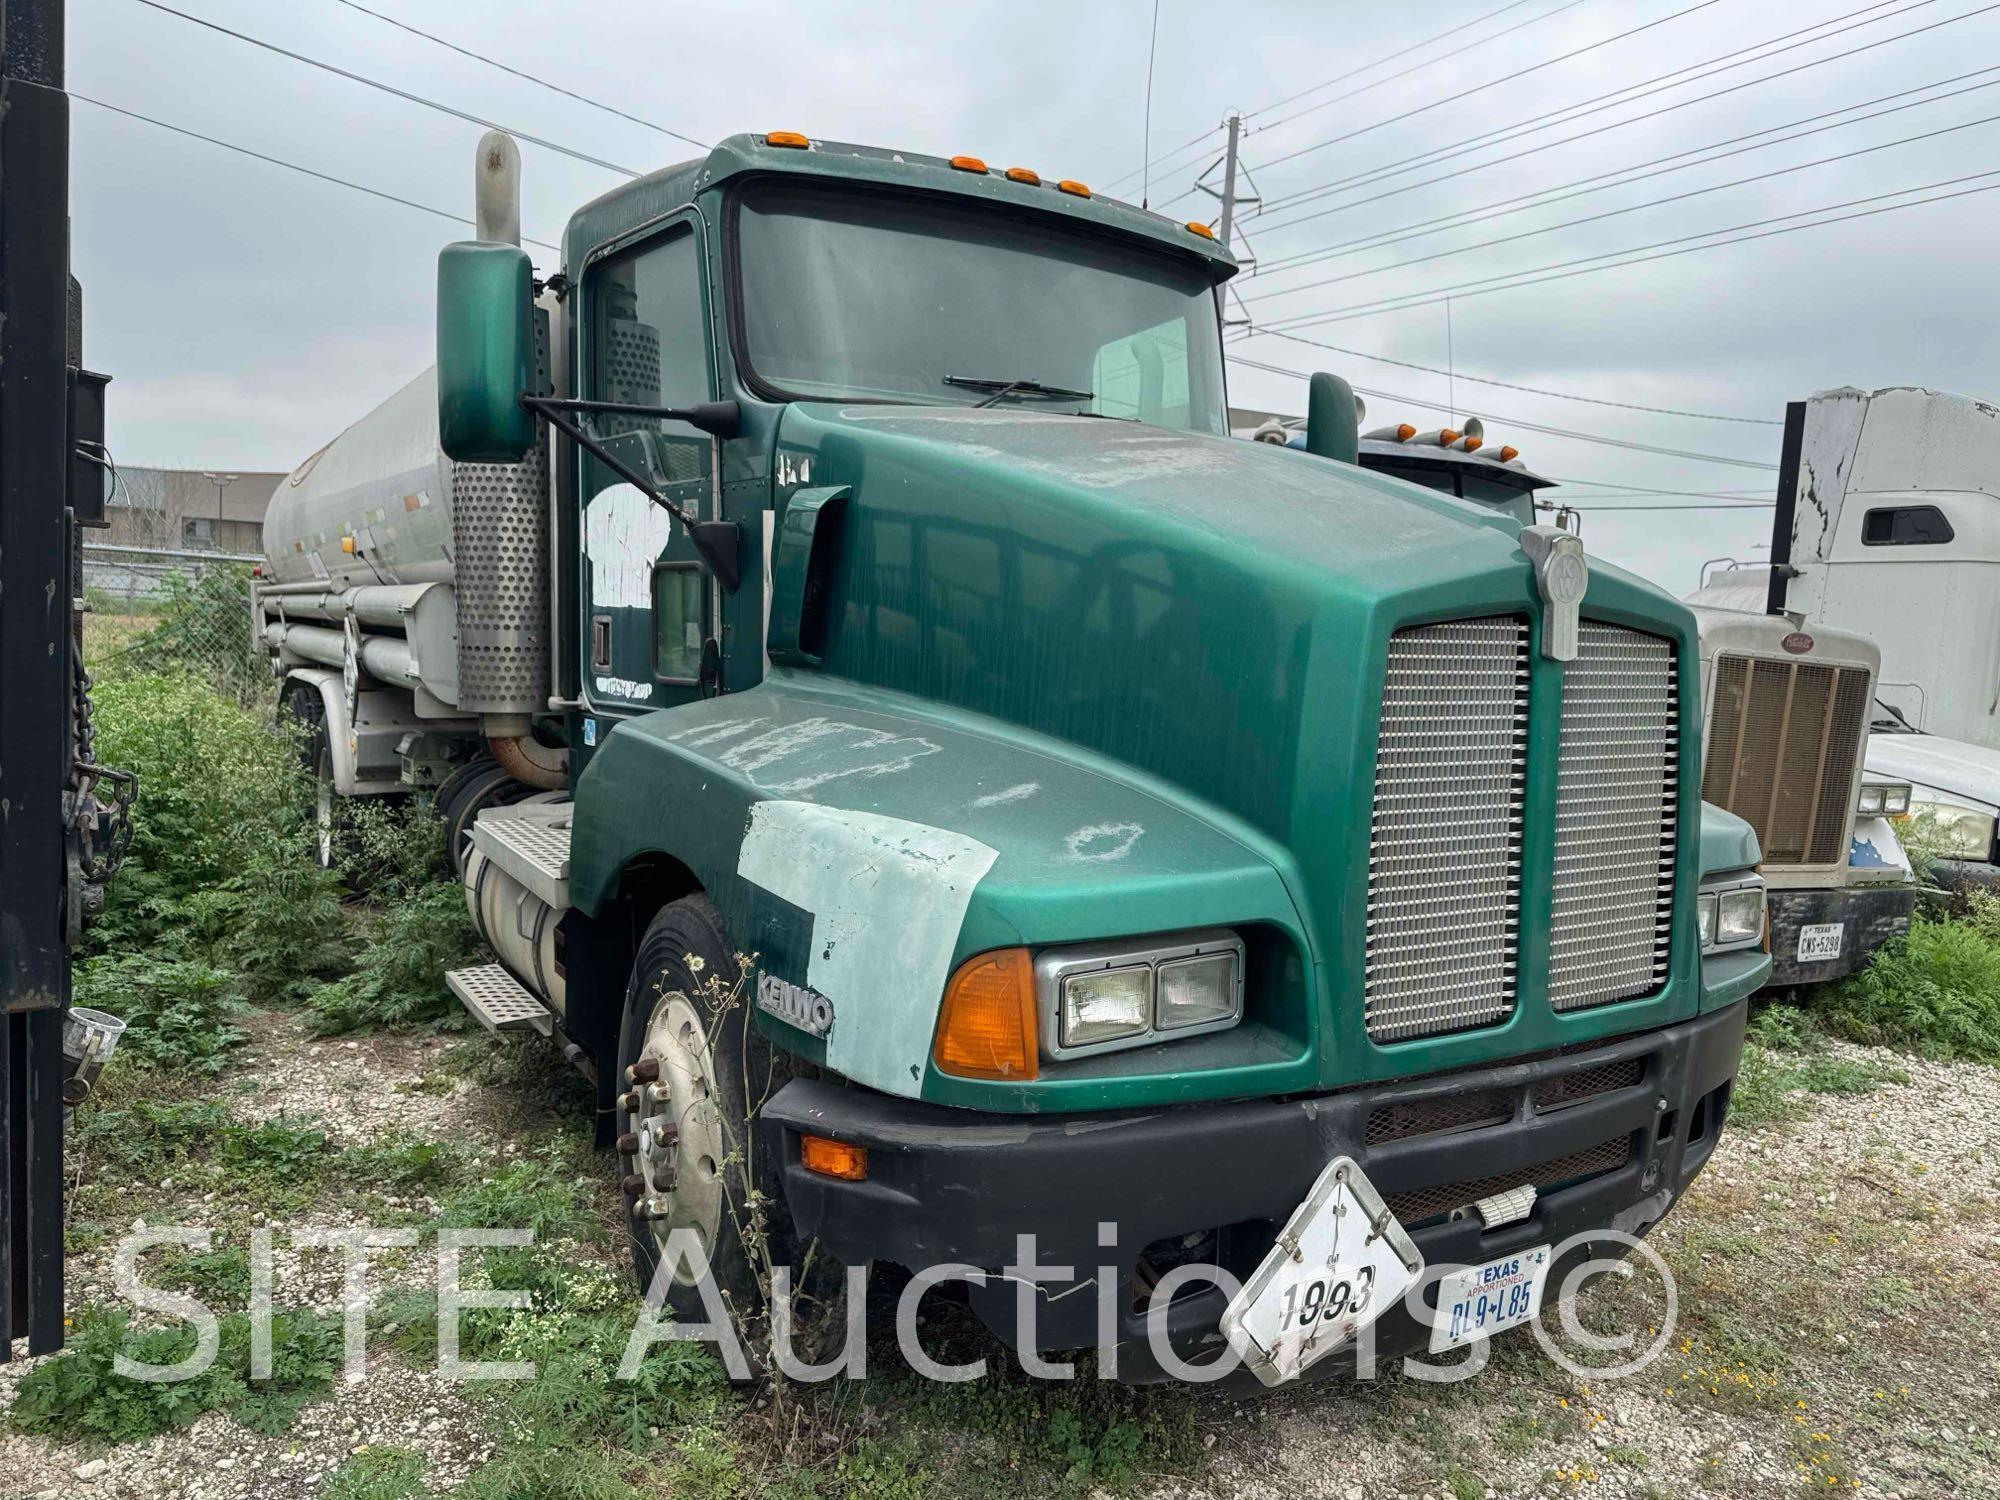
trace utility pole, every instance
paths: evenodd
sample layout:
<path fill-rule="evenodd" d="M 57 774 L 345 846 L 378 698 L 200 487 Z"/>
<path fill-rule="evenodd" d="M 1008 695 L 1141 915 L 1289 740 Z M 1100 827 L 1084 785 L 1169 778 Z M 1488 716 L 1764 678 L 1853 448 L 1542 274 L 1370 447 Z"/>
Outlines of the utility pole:
<path fill-rule="evenodd" d="M 216 550 L 223 550 L 222 539 L 224 532 L 224 492 L 226 487 L 242 476 L 235 474 L 226 474 L 204 471 L 203 477 L 215 484 L 217 493 L 216 525 L 214 543 Z"/>
<path fill-rule="evenodd" d="M 1216 237 L 1223 247 L 1235 253 L 1238 207 L 1262 202 L 1255 192 L 1254 180 L 1240 157 L 1242 114 L 1233 110 L 1224 121 L 1227 133 L 1225 151 L 1218 163 L 1210 163 L 1209 172 L 1219 163 L 1224 171 L 1220 190 L 1203 180 L 1196 181 L 1195 188 L 1219 200 L 1220 208 Z M 1235 299 L 1243 315 L 1238 318 L 1223 318 L 1226 326 L 1248 326 L 1251 320 L 1248 311 L 1232 285 L 1227 295 Z M 1238 184 L 1239 176 L 1254 190 L 1249 194 L 1241 193 Z M 1254 266 L 1255 255 L 1238 256 L 1245 264 Z"/>
<path fill-rule="evenodd" d="M 1227 137 L 1218 238 L 1225 249 L 1231 248 L 1236 202 L 1236 180 L 1238 170 L 1241 114 L 1233 111 L 1226 121 Z"/>
<path fill-rule="evenodd" d="M 64 0 L 5 0 L 0 10 L 0 73 L 4 73 L 5 112 L 0 114 L 0 662 L 0 966 L 0 1358 L 11 1357 L 13 1339 L 26 1335 L 30 1354 L 53 1351 L 63 1344 L 62 1034 L 69 1000 L 67 834 L 72 752 L 73 580 L 70 514 L 71 355 L 81 363 L 81 322 L 68 273 L 68 100 L 64 93 Z"/>

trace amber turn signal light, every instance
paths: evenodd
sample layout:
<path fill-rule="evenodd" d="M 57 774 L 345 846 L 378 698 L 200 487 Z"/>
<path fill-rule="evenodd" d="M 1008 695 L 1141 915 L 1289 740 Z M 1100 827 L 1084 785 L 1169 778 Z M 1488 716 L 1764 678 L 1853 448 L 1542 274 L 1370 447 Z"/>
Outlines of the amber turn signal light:
<path fill-rule="evenodd" d="M 940 1071 L 958 1077 L 1012 1081 L 1035 1079 L 1039 1069 L 1032 961 L 1026 948 L 1010 948 L 983 953 L 965 961 L 954 973 L 945 992 L 934 1047 L 934 1059 Z"/>
<path fill-rule="evenodd" d="M 767 146 L 801 149 L 806 149 L 809 145 L 809 140 L 805 135 L 797 132 L 780 130 L 768 133 L 765 139 Z"/>
<path fill-rule="evenodd" d="M 863 1181 L 868 1175 L 866 1147 L 806 1133 L 800 1137 L 801 1164 L 806 1170 L 815 1174 L 847 1181 Z"/>

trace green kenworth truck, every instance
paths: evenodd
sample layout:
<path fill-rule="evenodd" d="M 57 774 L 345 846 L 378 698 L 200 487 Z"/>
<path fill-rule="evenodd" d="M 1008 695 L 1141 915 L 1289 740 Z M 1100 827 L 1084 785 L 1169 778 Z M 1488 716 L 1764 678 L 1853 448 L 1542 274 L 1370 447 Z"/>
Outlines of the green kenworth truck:
<path fill-rule="evenodd" d="M 1237 266 L 1209 233 L 1030 171 L 777 133 L 739 136 L 582 206 L 546 276 L 519 246 L 517 153 L 497 132 L 479 146 L 478 237 L 439 259 L 438 365 L 301 465 L 273 501 L 256 609 L 290 710 L 310 724 L 329 854 L 349 797 L 432 789 L 494 963 L 449 978 L 486 1024 L 552 1035 L 596 1082 L 644 1278 L 668 1257 L 667 1301 L 694 1317 L 714 1287 L 755 1305 L 746 1205 L 782 1261 L 808 1242 L 839 1263 L 975 1268 L 970 1303 L 1011 1344 L 1041 1352 L 1103 1346 L 1129 1380 L 1233 1355 L 1267 1383 L 1344 1366 L 1364 1325 L 1380 1350 L 1456 1347 L 1523 1320 L 1593 1239 L 1656 1224 L 1716 1146 L 1739 1061 L 1745 1002 L 1769 970 L 1755 835 L 1698 800 L 1699 665 L 1690 611 L 1554 530 L 1356 467 L 1352 396 L 1316 376 L 1307 452 L 1230 438 L 1217 290 Z M 1007 1276 L 1023 1235 L 1075 1281 Z"/>

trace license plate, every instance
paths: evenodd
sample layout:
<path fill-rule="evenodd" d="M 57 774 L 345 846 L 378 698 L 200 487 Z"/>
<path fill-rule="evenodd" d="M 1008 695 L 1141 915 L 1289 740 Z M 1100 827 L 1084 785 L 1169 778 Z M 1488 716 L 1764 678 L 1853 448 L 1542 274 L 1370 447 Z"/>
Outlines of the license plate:
<path fill-rule="evenodd" d="M 1840 958 L 1843 949 L 1844 925 L 1840 923 L 1804 925 L 1800 928 L 1796 956 L 1797 962 L 1812 962 Z"/>
<path fill-rule="evenodd" d="M 1551 1247 L 1540 1246 L 1503 1256 L 1482 1265 L 1463 1268 L 1440 1277 L 1437 1306 L 1429 1347 L 1432 1354 L 1458 1348 L 1533 1319 L 1539 1313 Z"/>
<path fill-rule="evenodd" d="M 1289 1380 L 1347 1343 L 1399 1301 L 1424 1270 L 1421 1253 L 1356 1163 L 1342 1156 L 1329 1164 L 1282 1230 L 1273 1249 L 1226 1309 L 1219 1324 L 1231 1347 L 1265 1385 L 1274 1386 Z"/>

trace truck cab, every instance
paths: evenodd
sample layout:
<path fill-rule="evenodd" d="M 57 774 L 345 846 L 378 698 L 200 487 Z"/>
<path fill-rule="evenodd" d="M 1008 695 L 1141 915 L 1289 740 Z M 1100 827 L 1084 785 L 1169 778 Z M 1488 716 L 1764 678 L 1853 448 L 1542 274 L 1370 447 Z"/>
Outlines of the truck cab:
<path fill-rule="evenodd" d="M 1032 171 L 776 133 L 743 136 L 596 199 L 570 220 L 560 269 L 534 274 L 508 223 L 505 137 L 482 144 L 481 238 L 440 257 L 438 439 L 449 473 L 460 717 L 519 757 L 561 747 L 560 787 L 471 817 L 464 878 L 498 961 L 452 982 L 486 1023 L 554 1034 L 597 1079 L 629 1200 L 636 1266 L 678 1313 L 698 1314 L 712 1285 L 756 1303 L 740 1210 L 766 1204 L 778 1258 L 811 1241 L 841 1263 L 958 1268 L 977 1312 L 1023 1351 L 1091 1347 L 1126 1379 L 1232 1357 L 1267 1384 L 1349 1364 L 1362 1326 L 1399 1348 L 1427 1337 L 1421 1268 L 1519 1263 L 1557 1277 L 1588 1231 L 1645 1232 L 1710 1156 L 1728 1108 L 1749 994 L 1768 973 L 1755 833 L 1698 798 L 1697 636 L 1684 607 L 1543 527 L 1349 463 L 1229 438 L 1217 291 L 1236 266 L 1209 234 Z M 1026 1234 L 1043 1265 L 1092 1268 L 1093 1294 L 1011 1270 Z M 1314 1322 L 1359 1256 L 1380 1296 Z M 1313 1295 L 1282 1247 L 1333 1234 Z M 1706 897 L 1729 902 L 1723 926 L 1697 920 Z"/>
<path fill-rule="evenodd" d="M 2000 603 L 2000 417 L 1991 401 L 1917 387 L 1825 390 L 1788 407 L 1770 564 L 1729 567 L 1712 576 L 1708 591 L 1733 596 L 1739 607 L 1790 615 L 1805 631 L 1844 630 L 1867 636 L 1880 647 L 1881 671 L 1874 688 L 1867 766 L 1871 781 L 1911 788 L 1911 811 L 1929 822 L 1939 876 L 1990 885 L 2000 879 Z"/>

